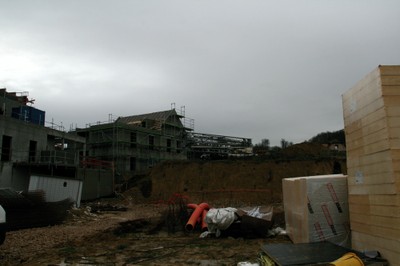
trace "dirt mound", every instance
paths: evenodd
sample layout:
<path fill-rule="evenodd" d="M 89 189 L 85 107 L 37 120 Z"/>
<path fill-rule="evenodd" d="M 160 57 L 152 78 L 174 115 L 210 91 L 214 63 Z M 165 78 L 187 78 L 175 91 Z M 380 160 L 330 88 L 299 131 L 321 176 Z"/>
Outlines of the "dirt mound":
<path fill-rule="evenodd" d="M 328 156 L 330 151 L 327 147 L 321 146 L 323 145 L 316 143 L 304 142 L 298 144 L 292 145 L 286 148 L 281 151 L 282 156 L 289 159 L 294 158 L 301 158 L 305 159 L 316 158 L 320 158 Z"/>
<path fill-rule="evenodd" d="M 188 198 L 190 202 L 197 203 L 206 202 L 218 207 L 275 204 L 282 203 L 282 178 L 338 173 L 340 169 L 346 169 L 345 160 L 319 159 L 317 160 L 297 160 L 261 161 L 243 160 L 211 161 L 190 161 L 166 162 L 153 168 L 149 176 L 142 180 L 137 187 L 125 192 L 125 195 L 138 202 L 167 202 L 176 193 L 183 195 Z M 308 146 L 307 150 L 313 148 Z"/>

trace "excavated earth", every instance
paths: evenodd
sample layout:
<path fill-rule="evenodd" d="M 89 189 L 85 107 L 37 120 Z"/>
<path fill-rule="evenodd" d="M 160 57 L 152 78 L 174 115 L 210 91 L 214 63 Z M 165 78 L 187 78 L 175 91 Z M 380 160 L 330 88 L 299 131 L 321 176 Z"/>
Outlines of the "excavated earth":
<path fill-rule="evenodd" d="M 62 224 L 46 227 L 19 230 L 7 232 L 5 243 L 0 246 L 0 265 L 7 265 L 225 265 L 235 265 L 245 261 L 256 263 L 263 245 L 269 243 L 291 242 L 287 236 L 265 236 L 227 235 L 218 238 L 214 237 L 200 238 L 201 230 L 197 228 L 189 232 L 183 228 L 187 218 L 176 216 L 177 206 L 183 206 L 177 200 L 198 204 L 204 202 L 215 208 L 272 205 L 274 209 L 273 227 L 279 226 L 284 227 L 284 213 L 282 201 L 282 178 L 289 177 L 324 174 L 331 174 L 346 168 L 344 160 L 314 160 L 272 161 L 262 161 L 240 160 L 213 162 L 168 162 L 155 167 L 149 175 L 133 184 L 134 186 L 114 198 L 85 203 L 80 208 L 70 210 L 68 217 Z"/>
<path fill-rule="evenodd" d="M 68 220 L 62 224 L 49 227 L 18 230 L 7 233 L 6 241 L 0 248 L 0 257 L 1 265 L 159 265 L 235 265 L 239 262 L 247 261 L 255 263 L 261 250 L 262 245 L 268 243 L 290 241 L 286 236 L 282 236 L 254 238 L 225 236 L 217 238 L 200 238 L 201 231 L 195 230 L 188 232 L 177 227 L 174 232 L 170 232 L 166 227 L 168 209 L 168 205 L 152 204 L 125 205 L 126 211 L 104 211 L 96 213 L 89 212 L 89 207 L 71 210 Z"/>

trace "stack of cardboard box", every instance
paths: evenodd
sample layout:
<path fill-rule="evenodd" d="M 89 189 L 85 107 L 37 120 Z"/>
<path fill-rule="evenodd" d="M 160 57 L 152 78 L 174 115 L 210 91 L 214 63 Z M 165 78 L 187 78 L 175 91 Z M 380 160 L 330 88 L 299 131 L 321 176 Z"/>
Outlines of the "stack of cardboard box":
<path fill-rule="evenodd" d="M 357 250 L 377 250 L 393 265 L 400 265 L 400 66 L 379 66 L 353 87 L 342 95 L 346 140 L 350 219 L 352 234 L 352 247 Z"/>

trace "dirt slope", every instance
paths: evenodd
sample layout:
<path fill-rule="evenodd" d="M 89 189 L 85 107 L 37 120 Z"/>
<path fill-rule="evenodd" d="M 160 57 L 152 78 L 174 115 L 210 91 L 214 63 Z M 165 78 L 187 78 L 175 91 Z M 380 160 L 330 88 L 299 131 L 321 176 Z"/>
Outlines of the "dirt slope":
<path fill-rule="evenodd" d="M 132 197 L 139 201 L 167 201 L 174 193 L 178 193 L 187 196 L 192 203 L 207 202 L 216 206 L 222 206 L 233 205 L 237 207 L 245 205 L 262 205 L 272 203 L 282 203 L 282 179 L 287 177 L 308 176 L 334 173 L 338 168 L 346 170 L 345 161 L 331 160 L 314 160 L 272 161 L 234 160 L 226 161 L 166 162 L 155 167 L 148 178 L 140 182 L 138 188 L 130 191 Z"/>

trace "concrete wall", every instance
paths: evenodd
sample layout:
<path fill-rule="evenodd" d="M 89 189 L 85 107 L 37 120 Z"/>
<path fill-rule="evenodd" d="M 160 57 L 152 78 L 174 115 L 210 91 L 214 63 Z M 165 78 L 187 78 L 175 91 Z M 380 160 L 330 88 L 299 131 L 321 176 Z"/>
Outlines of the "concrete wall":
<path fill-rule="evenodd" d="M 113 195 L 114 192 L 112 171 L 108 170 L 98 169 L 78 169 L 78 176 L 82 176 L 83 178 L 82 196 L 82 200 L 93 200 L 99 198 L 108 196 Z"/>
<path fill-rule="evenodd" d="M 4 116 L 0 116 L 0 145 L 2 145 L 2 139 L 4 135 L 11 137 L 11 161 L 13 162 L 28 161 L 29 155 L 29 151 L 30 141 L 36 141 L 36 151 L 45 150 L 47 147 L 47 139 L 46 128 L 34 124 L 26 123 L 22 121 L 10 118 Z M 36 156 L 40 156 L 37 153 Z"/>
<path fill-rule="evenodd" d="M 10 185 L 6 186 L 8 187 L 12 187 L 14 190 L 19 191 L 24 191 L 28 190 L 30 177 L 29 169 L 26 167 L 13 167 L 12 172 L 12 180 L 10 175 Z"/>
<path fill-rule="evenodd" d="M 61 178 L 52 177 L 36 176 L 30 176 L 29 191 L 39 190 L 43 190 L 45 193 L 47 202 L 55 202 L 63 200 L 68 198 L 75 202 L 75 204 L 78 208 L 80 206 L 82 187 L 82 181 L 80 180 Z"/>
<path fill-rule="evenodd" d="M 12 163 L 8 162 L 0 162 L 0 187 L 5 188 L 13 187 L 12 186 Z"/>

